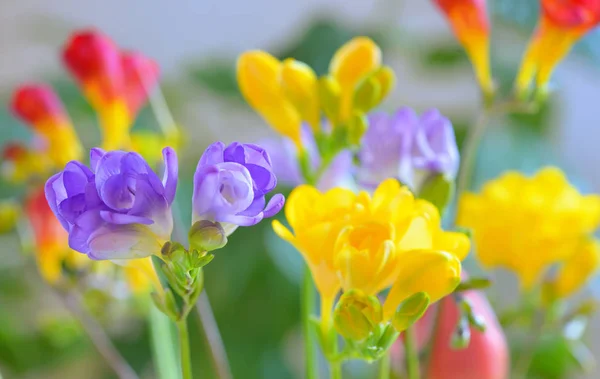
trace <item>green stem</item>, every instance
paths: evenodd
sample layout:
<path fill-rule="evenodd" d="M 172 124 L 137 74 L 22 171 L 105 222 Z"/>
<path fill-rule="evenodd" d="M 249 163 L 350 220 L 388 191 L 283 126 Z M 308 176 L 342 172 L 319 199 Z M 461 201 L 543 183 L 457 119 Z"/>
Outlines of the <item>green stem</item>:
<path fill-rule="evenodd" d="M 181 361 L 181 368 L 183 379 L 193 379 L 192 373 L 190 352 L 189 337 L 188 329 L 187 324 L 187 318 L 183 318 L 183 319 L 177 322 L 177 326 L 179 334 L 180 353 Z"/>
<path fill-rule="evenodd" d="M 314 340 L 314 330 L 311 323 L 311 317 L 314 312 L 315 301 L 316 299 L 315 289 L 313 285 L 310 269 L 306 266 L 304 276 L 302 290 L 301 306 L 305 353 L 305 377 L 308 379 L 314 379 L 318 378 L 318 370 L 316 356 L 316 352 Z"/>
<path fill-rule="evenodd" d="M 329 363 L 330 371 L 330 378 L 333 379 L 341 379 L 342 377 L 342 361 L 334 361 L 336 362 L 331 362 Z"/>
<path fill-rule="evenodd" d="M 404 339 L 404 343 L 406 363 L 406 368 L 408 376 L 408 379 L 420 379 L 420 365 L 418 353 L 418 349 L 416 345 L 416 341 L 413 327 L 409 327 L 405 332 Z"/>
<path fill-rule="evenodd" d="M 160 379 L 178 379 L 182 377 L 178 368 L 178 358 L 174 348 L 175 338 L 174 332 L 171 321 L 168 317 L 159 311 L 156 307 L 152 306 L 150 310 L 150 323 L 154 362 L 156 366 L 157 376 Z"/>
<path fill-rule="evenodd" d="M 473 177 L 475 165 L 480 143 L 484 135 L 489 116 L 488 110 L 485 109 L 481 111 L 474 124 L 468 131 L 467 137 L 464 142 L 461 154 L 461 164 L 457 180 L 457 196 L 459 196 L 469 189 Z"/>
<path fill-rule="evenodd" d="M 224 344 L 221 338 L 217 324 L 213 314 L 207 293 L 203 290 L 196 304 L 196 308 L 199 321 L 203 331 L 204 331 L 205 341 L 210 351 L 215 370 L 219 379 L 229 379 L 233 378 L 230 368 Z"/>
<path fill-rule="evenodd" d="M 388 349 L 380 359 L 379 362 L 379 379 L 390 379 L 391 361 L 390 351 Z"/>

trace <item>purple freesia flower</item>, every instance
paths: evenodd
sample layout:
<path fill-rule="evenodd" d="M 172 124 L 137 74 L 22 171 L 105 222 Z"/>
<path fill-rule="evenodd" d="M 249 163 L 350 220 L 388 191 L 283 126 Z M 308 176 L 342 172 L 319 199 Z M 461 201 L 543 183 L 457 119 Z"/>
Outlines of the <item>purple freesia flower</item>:
<path fill-rule="evenodd" d="M 451 122 L 435 109 L 428 110 L 419 117 L 411 108 L 400 108 L 393 116 L 383 113 L 374 113 L 369 116 L 369 128 L 365 134 L 359 156 L 361 162 L 358 172 L 358 180 L 367 187 L 375 187 L 383 180 L 390 177 L 395 177 L 414 190 L 418 189 L 424 178 L 432 174 L 441 174 L 451 178 L 455 178 L 459 164 L 459 154 Z"/>
<path fill-rule="evenodd" d="M 273 170 L 277 177 L 279 182 L 290 187 L 294 187 L 304 183 L 297 159 L 298 152 L 296 146 L 290 139 L 284 138 L 269 138 L 261 141 L 260 144 L 269 154 L 273 162 Z M 352 168 L 353 170 L 352 155 L 350 151 L 344 150 L 337 155 L 332 161 L 329 166 L 323 173 L 316 186 L 320 191 L 326 191 L 337 186 L 350 187 L 354 187 L 353 183 Z M 317 170 L 321 164 L 321 160 L 312 131 L 308 125 L 304 124 L 301 131 L 301 136 L 304 147 L 310 158 L 310 162 L 313 172 Z"/>
<path fill-rule="evenodd" d="M 106 152 L 96 147 L 90 154 L 90 168 L 77 161 L 69 162 L 63 171 L 51 177 L 47 182 L 45 188 L 46 197 L 50 207 L 63 226 L 69 233 L 69 247 L 97 260 L 139 258 L 159 253 L 163 244 L 169 240 L 173 227 L 171 207 L 176 192 L 178 169 L 177 156 L 171 148 L 165 148 L 163 152 L 165 171 L 162 181 L 140 155 L 132 152 L 116 151 Z"/>
<path fill-rule="evenodd" d="M 216 142 L 208 147 L 198 162 L 194 178 L 193 205 L 193 223 L 202 220 L 206 220 L 221 223 L 227 235 L 231 234 L 238 226 L 249 226 L 257 224 L 264 218 L 273 216 L 283 208 L 284 198 L 281 194 L 274 195 L 267 205 L 265 195 L 276 187 L 277 180 L 273 172 L 271 160 L 266 151 L 258 145 L 250 144 L 244 144 L 235 142 L 226 147 L 222 142 Z"/>

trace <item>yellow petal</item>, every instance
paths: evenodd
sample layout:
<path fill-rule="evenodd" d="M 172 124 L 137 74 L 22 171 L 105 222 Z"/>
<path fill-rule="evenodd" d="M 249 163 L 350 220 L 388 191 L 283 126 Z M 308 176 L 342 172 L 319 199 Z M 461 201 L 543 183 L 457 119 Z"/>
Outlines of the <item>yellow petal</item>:
<path fill-rule="evenodd" d="M 393 285 L 388 295 L 384 305 L 384 319 L 389 320 L 394 314 L 400 303 L 412 295 L 419 292 L 425 292 L 429 297 L 432 303 L 449 294 L 457 287 L 460 282 L 461 272 L 461 263 L 455 256 L 447 252 L 428 250 L 416 250 L 407 253 L 402 256 L 398 263 L 398 267 L 397 280 Z"/>
<path fill-rule="evenodd" d="M 568 260 L 562 265 L 554 282 L 555 290 L 555 295 L 561 298 L 567 297 L 580 289 L 597 271 L 600 266 L 600 245 L 599 241 L 589 240 L 584 242 L 578 251 Z"/>
<path fill-rule="evenodd" d="M 131 148 L 130 134 L 129 134 L 133 121 L 130 116 L 126 103 L 123 101 L 114 101 L 114 102 L 102 107 L 98 111 L 103 137 L 103 143 L 102 148 L 108 151 L 123 149 L 127 150 Z"/>
<path fill-rule="evenodd" d="M 445 251 L 453 254 L 461 261 L 465 259 L 469 252 L 471 247 L 471 242 L 469 238 L 463 233 L 455 232 L 441 231 L 434 239 L 433 248 L 437 250 Z"/>
<path fill-rule="evenodd" d="M 303 119 L 307 121 L 315 133 L 321 132 L 319 104 L 318 83 L 316 75 L 310 67 L 302 62 L 290 58 L 283 61 L 280 74 L 281 85 L 283 92 L 300 113 Z"/>
<path fill-rule="evenodd" d="M 356 37 L 338 49 L 330 63 L 329 71 L 344 90 L 355 87 L 358 82 L 381 65 L 381 50 L 372 40 L 366 37 Z"/>
<path fill-rule="evenodd" d="M 302 146 L 300 134 L 301 126 L 301 119 L 297 110 L 284 96 L 280 83 L 281 63 L 268 53 L 261 51 L 249 51 L 240 56 L 237 63 L 237 78 L 241 93 L 249 104 L 260 114 L 271 127 L 281 134 L 293 140 L 300 150 Z"/>

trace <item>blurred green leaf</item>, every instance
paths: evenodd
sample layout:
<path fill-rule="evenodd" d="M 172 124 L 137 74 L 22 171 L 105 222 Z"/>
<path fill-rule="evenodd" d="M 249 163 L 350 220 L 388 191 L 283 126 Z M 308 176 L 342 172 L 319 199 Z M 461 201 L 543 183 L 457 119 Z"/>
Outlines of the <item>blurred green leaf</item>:
<path fill-rule="evenodd" d="M 420 58 L 421 64 L 430 69 L 451 68 L 458 66 L 470 64 L 468 58 L 461 45 L 452 43 L 451 45 L 445 44 L 432 47 L 423 54 Z"/>

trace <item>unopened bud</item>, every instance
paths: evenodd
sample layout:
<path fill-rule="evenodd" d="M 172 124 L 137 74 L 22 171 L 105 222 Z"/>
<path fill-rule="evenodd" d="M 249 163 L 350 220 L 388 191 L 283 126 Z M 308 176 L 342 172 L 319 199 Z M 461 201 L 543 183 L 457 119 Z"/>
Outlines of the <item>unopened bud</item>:
<path fill-rule="evenodd" d="M 190 248 L 196 250 L 205 252 L 219 249 L 226 245 L 227 241 L 226 233 L 220 223 L 207 220 L 196 221 L 191 228 L 188 235 L 189 236 Z"/>
<path fill-rule="evenodd" d="M 392 323 L 395 329 L 399 332 L 406 330 L 422 317 L 430 303 L 430 297 L 424 292 L 419 292 L 411 296 L 402 303 L 398 308 L 392 320 Z"/>
<path fill-rule="evenodd" d="M 320 105 L 328 118 L 335 124 L 339 118 L 341 102 L 341 88 L 339 83 L 331 76 L 325 76 L 320 78 L 318 84 L 318 90 Z"/>
<path fill-rule="evenodd" d="M 361 341 L 367 338 L 370 334 L 382 320 L 382 308 L 378 299 L 374 296 L 368 296 L 361 291 L 357 290 L 350 290 L 343 294 L 337 304 L 334 311 L 334 325 L 339 334 L 347 339 L 355 341 Z"/>
<path fill-rule="evenodd" d="M 355 111 L 349 120 L 347 126 L 348 130 L 347 139 L 348 137 L 348 142 L 351 146 L 355 146 L 360 145 L 360 143 L 369 126 L 368 121 L 364 113 Z"/>
<path fill-rule="evenodd" d="M 354 93 L 353 104 L 354 109 L 364 112 L 367 112 L 375 106 L 379 101 L 381 93 L 381 87 L 379 83 L 375 78 L 371 77 L 367 77 L 360 83 Z"/>

